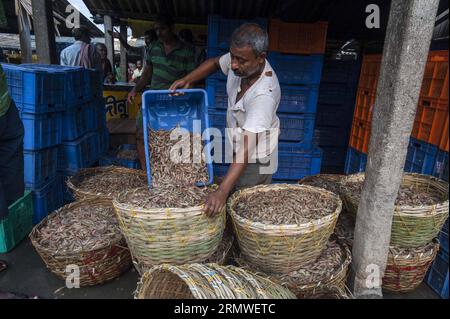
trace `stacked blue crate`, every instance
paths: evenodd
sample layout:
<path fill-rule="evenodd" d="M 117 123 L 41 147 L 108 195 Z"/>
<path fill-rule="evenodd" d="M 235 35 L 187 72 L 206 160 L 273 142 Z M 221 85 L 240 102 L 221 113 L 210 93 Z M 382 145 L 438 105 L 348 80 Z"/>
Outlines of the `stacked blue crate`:
<path fill-rule="evenodd" d="M 349 135 L 351 128 L 354 107 L 361 63 L 358 61 L 340 61 L 327 58 L 324 63 L 319 93 L 317 112 L 315 136 L 315 141 L 323 151 L 322 172 L 327 173 L 342 173 L 345 169 L 345 164 Z"/>
<path fill-rule="evenodd" d="M 410 139 L 404 170 L 405 172 L 429 175 L 443 174 L 439 172 L 445 171 L 445 161 L 445 156 L 442 160 L 441 164 L 437 164 L 438 148 L 435 146 L 421 141 L 411 137 Z M 345 174 L 351 174 L 365 171 L 367 159 L 367 154 L 362 153 L 357 151 L 352 148 L 348 148 L 348 150 L 345 167 Z M 448 167 L 447 169 L 447 175 L 448 173 Z"/>
<path fill-rule="evenodd" d="M 57 178 L 57 167 L 58 145 L 62 142 L 63 128 L 63 113 L 65 109 L 64 98 L 64 76 L 60 73 L 42 67 L 38 68 L 5 64 L 1 66 L 5 71 L 10 95 L 15 102 L 19 110 L 20 117 L 23 123 L 25 132 L 24 141 L 24 180 L 26 189 L 33 191 L 34 212 L 33 223 L 37 224 L 51 212 L 62 205 L 62 190 Z"/>
<path fill-rule="evenodd" d="M 273 175 L 274 181 L 295 181 L 307 175 L 312 175 L 320 173 L 322 153 L 313 143 L 313 138 L 319 90 L 323 64 L 323 55 L 293 55 L 276 52 L 269 52 L 267 59 L 276 72 L 281 88 L 281 99 L 277 114 L 280 120 L 281 133 L 279 138 L 280 142 L 279 149 L 278 171 Z M 206 84 L 210 108 L 209 115 L 212 127 L 216 127 L 224 134 L 226 123 L 226 111 L 228 107 L 228 98 L 226 90 L 226 78 L 221 72 L 217 72 L 207 79 Z M 216 16 L 210 16 L 208 20 L 208 40 L 207 57 L 215 57 L 228 53 L 231 34 L 239 25 L 250 21 L 244 20 L 234 20 L 226 19 Z M 217 176 L 222 176 L 230 166 L 226 164 L 215 164 L 215 171 Z M 251 20 L 267 29 L 267 20 L 260 19 Z"/>

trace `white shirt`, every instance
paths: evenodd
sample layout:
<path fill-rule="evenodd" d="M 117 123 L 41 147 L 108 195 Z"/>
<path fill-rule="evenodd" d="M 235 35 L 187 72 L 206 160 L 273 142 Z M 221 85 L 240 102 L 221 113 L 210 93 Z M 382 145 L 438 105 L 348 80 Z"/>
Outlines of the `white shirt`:
<path fill-rule="evenodd" d="M 280 127 L 280 121 L 276 114 L 280 101 L 281 95 L 281 91 L 278 79 L 273 69 L 267 60 L 265 62 L 265 67 L 259 79 L 248 89 L 240 100 L 236 104 L 236 98 L 241 89 L 241 78 L 235 75 L 231 68 L 231 56 L 229 52 L 220 58 L 220 65 L 223 72 L 227 77 L 227 92 L 228 98 L 227 121 L 227 127 L 233 130 L 227 129 L 227 135 L 228 141 L 233 143 L 237 154 L 241 140 L 243 130 L 258 134 L 258 146 L 256 154 L 256 158 L 261 159 L 265 158 L 273 152 L 277 146 Z"/>
<path fill-rule="evenodd" d="M 60 55 L 60 64 L 64 66 L 79 66 L 80 64 L 81 47 L 83 43 L 82 41 L 75 41 L 74 43 L 63 50 L 62 51 Z"/>

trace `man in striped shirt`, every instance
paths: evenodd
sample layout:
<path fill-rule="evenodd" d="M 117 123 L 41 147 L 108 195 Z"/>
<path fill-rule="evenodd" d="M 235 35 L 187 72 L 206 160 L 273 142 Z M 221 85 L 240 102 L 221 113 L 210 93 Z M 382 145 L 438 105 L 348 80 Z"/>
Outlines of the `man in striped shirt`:
<path fill-rule="evenodd" d="M 195 56 L 195 50 L 192 46 L 188 46 L 181 41 L 176 35 L 174 31 L 174 22 L 172 18 L 168 16 L 160 16 L 155 20 L 154 29 L 159 39 L 152 43 L 148 49 L 147 62 L 140 79 L 128 95 L 128 103 L 132 102 L 138 92 L 142 91 L 150 83 L 150 89 L 157 90 L 169 89 L 172 83 L 190 73 L 196 67 Z M 145 158 L 142 128 L 142 116 L 140 112 L 137 121 L 138 130 L 137 133 L 137 145 L 141 166 L 145 169 Z"/>

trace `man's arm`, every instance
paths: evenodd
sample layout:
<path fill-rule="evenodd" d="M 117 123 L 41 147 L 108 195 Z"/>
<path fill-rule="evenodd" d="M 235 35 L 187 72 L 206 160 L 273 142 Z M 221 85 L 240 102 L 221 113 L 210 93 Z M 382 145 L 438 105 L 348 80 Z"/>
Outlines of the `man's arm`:
<path fill-rule="evenodd" d="M 205 205 L 205 213 L 209 216 L 213 216 L 222 210 L 226 203 L 227 198 L 242 174 L 243 174 L 248 164 L 250 156 L 254 153 L 257 143 L 257 134 L 246 131 L 245 130 L 243 133 L 244 140 L 243 147 L 240 147 L 232 163 L 218 190 L 208 196 Z"/>
<path fill-rule="evenodd" d="M 213 73 L 220 69 L 220 62 L 219 64 L 220 57 L 218 57 L 209 59 L 204 62 L 198 67 L 181 79 L 174 82 L 168 90 L 174 91 L 177 89 L 187 89 L 191 88 L 198 82 L 199 82 Z"/>
<path fill-rule="evenodd" d="M 151 80 L 153 71 L 153 67 L 151 63 L 147 63 L 145 67 L 144 68 L 142 75 L 138 81 L 136 85 L 131 91 L 128 96 L 128 103 L 132 103 L 132 101 L 138 92 L 141 92 L 145 87 Z"/>

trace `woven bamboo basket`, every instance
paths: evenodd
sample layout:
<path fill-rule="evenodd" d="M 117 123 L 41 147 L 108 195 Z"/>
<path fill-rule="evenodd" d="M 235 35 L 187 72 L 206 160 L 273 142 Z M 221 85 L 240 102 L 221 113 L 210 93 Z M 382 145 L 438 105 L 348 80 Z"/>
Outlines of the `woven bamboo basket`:
<path fill-rule="evenodd" d="M 405 293 L 415 290 L 422 282 L 429 268 L 433 262 L 439 250 L 439 244 L 436 240 L 419 248 L 406 249 L 396 248 L 391 246 L 383 279 L 383 288 L 388 291 L 398 293 Z"/>
<path fill-rule="evenodd" d="M 112 207 L 111 201 L 103 199 L 89 199 L 72 203 L 61 208 L 47 217 L 34 227 L 29 236 L 32 243 L 36 250 L 43 260 L 49 270 L 60 278 L 66 280 L 67 274 L 66 267 L 70 265 L 76 265 L 79 267 L 80 279 L 80 286 L 91 286 L 101 284 L 118 277 L 132 266 L 131 256 L 126 244 L 126 242 L 122 234 L 118 235 L 115 239 L 110 241 L 107 245 L 95 249 L 71 253 L 63 253 L 44 247 L 39 243 L 40 229 L 58 214 L 63 214 L 68 211 L 81 207 L 86 207 L 86 208 L 98 206 L 107 207 Z M 113 214 L 112 218 L 115 218 Z"/>
<path fill-rule="evenodd" d="M 411 173 L 403 175 L 402 185 L 407 187 L 412 186 L 438 196 L 443 200 L 435 205 L 413 206 L 395 206 L 392 223 L 391 242 L 391 246 L 403 247 L 407 248 L 412 247 L 420 247 L 430 242 L 437 237 L 449 215 L 449 188 L 448 183 L 431 176 Z M 349 212 L 357 214 L 360 195 L 349 191 L 344 191 L 343 201 Z M 355 174 L 348 177 L 345 182 L 343 187 L 345 190 L 345 183 L 362 181 L 366 178 L 364 174 Z"/>
<path fill-rule="evenodd" d="M 137 269 L 140 274 L 154 266 L 164 264 L 171 264 L 180 265 L 190 263 L 201 263 L 213 255 L 221 242 L 226 221 L 226 215 L 225 210 L 211 218 L 205 215 L 203 206 L 184 208 L 163 208 L 145 209 L 131 206 L 126 203 L 126 197 L 129 192 L 140 191 L 140 189 L 120 193 L 113 201 L 120 227 L 126 239 Z"/>
<path fill-rule="evenodd" d="M 338 196 L 330 192 L 320 188 L 304 185 L 274 184 L 270 185 L 262 185 L 244 189 L 236 193 L 228 200 L 228 210 L 232 218 L 238 244 L 243 258 L 260 270 L 267 273 L 289 273 L 315 261 L 319 257 L 335 227 L 336 222 L 342 208 L 342 202 Z M 285 190 L 283 189 L 306 190 L 321 193 L 337 204 L 334 212 L 322 218 L 316 219 L 304 224 L 278 225 L 273 225 L 255 222 L 240 216 L 234 209 L 235 204 L 242 198 L 256 192 L 270 192 L 274 190 Z"/>
<path fill-rule="evenodd" d="M 135 299 L 295 299 L 295 295 L 287 289 L 261 276 L 233 266 L 220 266 L 216 264 L 195 264 L 176 266 L 167 264 L 154 267 L 144 274 L 138 284 L 137 290 L 135 293 Z"/>
<path fill-rule="evenodd" d="M 217 249 L 204 263 L 212 263 L 220 265 L 227 265 L 229 261 L 232 256 L 232 249 L 234 242 L 234 236 L 226 227 L 222 238 L 222 239 Z"/>
<path fill-rule="evenodd" d="M 338 195 L 341 195 L 341 183 L 345 180 L 346 176 L 337 174 L 319 174 L 317 175 L 309 176 L 305 177 L 299 181 L 299 184 L 306 185 L 323 188 Z"/>
<path fill-rule="evenodd" d="M 136 179 L 137 184 L 139 184 L 139 187 L 144 187 L 147 183 L 147 176 L 145 171 L 115 166 L 109 166 L 105 167 L 99 167 L 82 169 L 75 175 L 68 179 L 66 183 L 68 188 L 71 190 L 76 200 L 86 199 L 93 198 L 104 198 L 112 200 L 115 195 L 119 192 L 125 191 L 124 189 L 111 191 L 106 190 L 98 193 L 94 193 L 88 190 L 84 189 L 80 187 L 80 183 L 86 178 L 100 173 L 109 172 L 116 174 L 121 177 L 125 180 Z"/>
<path fill-rule="evenodd" d="M 268 277 L 268 279 L 285 287 L 295 294 L 298 299 L 312 299 L 331 298 L 332 295 L 339 296 L 345 299 L 348 295 L 346 292 L 346 283 L 349 266 L 352 260 L 351 252 L 346 244 L 338 240 L 337 243 L 341 252 L 341 259 L 339 265 L 330 269 L 320 277 L 308 283 L 304 280 L 307 273 L 311 273 L 308 266 L 303 267 L 287 274 L 278 274 L 264 273 L 257 269 L 243 258 L 235 255 L 235 260 L 237 264 L 245 269 Z"/>

